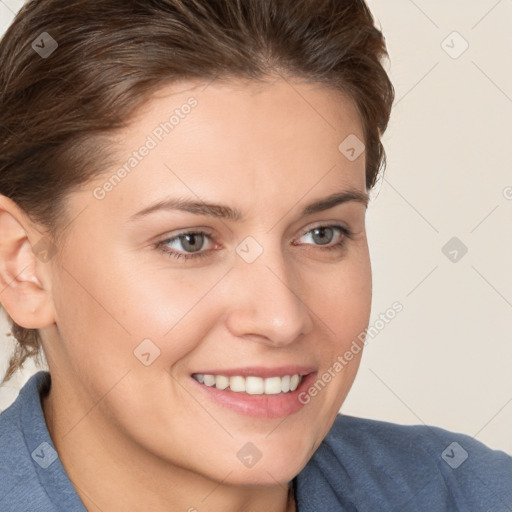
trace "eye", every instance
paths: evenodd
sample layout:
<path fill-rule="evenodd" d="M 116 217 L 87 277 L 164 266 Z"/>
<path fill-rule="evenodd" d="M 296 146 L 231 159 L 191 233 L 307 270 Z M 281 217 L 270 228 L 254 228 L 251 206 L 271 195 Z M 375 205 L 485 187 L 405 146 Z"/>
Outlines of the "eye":
<path fill-rule="evenodd" d="M 345 239 L 352 237 L 352 232 L 343 226 L 337 225 L 328 225 L 324 226 L 318 226 L 305 232 L 301 237 L 302 238 L 307 236 L 318 246 L 325 250 L 338 249 L 345 247 L 347 240 Z M 338 235 L 338 241 L 332 245 L 329 245 L 332 241 L 336 239 L 336 232 Z"/>
<path fill-rule="evenodd" d="M 194 231 L 184 232 L 170 238 L 165 239 L 155 244 L 156 248 L 170 257 L 180 260 L 188 260 L 197 259 L 210 256 L 213 250 L 203 250 L 205 245 L 205 241 L 208 240 L 213 244 L 213 237 L 206 231 Z M 348 239 L 352 238 L 352 232 L 343 226 L 339 225 L 321 225 L 307 231 L 302 234 L 300 238 L 308 236 L 313 241 L 316 246 L 325 251 L 334 250 L 340 250 L 345 247 Z M 338 241 L 331 245 L 333 238 L 335 241 L 337 237 Z M 294 242 L 293 245 L 301 245 Z M 175 247 L 170 249 L 173 244 Z"/>
<path fill-rule="evenodd" d="M 210 251 L 201 251 L 205 244 L 205 240 L 208 239 L 213 242 L 212 237 L 207 233 L 203 231 L 191 231 L 189 232 L 185 232 L 170 238 L 161 241 L 156 244 L 157 249 L 158 249 L 171 257 L 178 259 L 188 259 L 204 257 L 208 255 Z M 181 245 L 182 251 L 169 250 L 169 245 Z"/>

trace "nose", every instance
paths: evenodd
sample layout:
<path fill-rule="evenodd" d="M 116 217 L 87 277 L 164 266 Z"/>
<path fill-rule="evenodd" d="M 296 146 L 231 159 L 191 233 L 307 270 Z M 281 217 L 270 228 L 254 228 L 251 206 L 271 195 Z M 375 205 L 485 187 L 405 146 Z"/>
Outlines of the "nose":
<path fill-rule="evenodd" d="M 256 261 L 249 263 L 239 259 L 230 273 L 227 293 L 229 304 L 226 320 L 227 327 L 233 336 L 250 339 L 267 345 L 284 346 L 294 342 L 302 334 L 307 334 L 313 327 L 313 312 L 308 308 L 305 283 L 301 283 L 297 273 L 283 258 L 280 251 L 265 251 Z"/>

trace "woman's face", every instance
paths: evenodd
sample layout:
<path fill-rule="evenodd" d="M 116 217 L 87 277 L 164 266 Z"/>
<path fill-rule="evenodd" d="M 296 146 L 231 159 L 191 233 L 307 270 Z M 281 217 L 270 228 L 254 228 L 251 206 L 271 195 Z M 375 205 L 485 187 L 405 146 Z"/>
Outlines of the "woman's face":
<path fill-rule="evenodd" d="M 365 156 L 356 142 L 364 139 L 361 125 L 353 104 L 325 88 L 278 79 L 272 83 L 241 82 L 176 85 L 162 89 L 118 139 L 118 163 L 99 178 L 69 196 L 69 231 L 58 262 L 50 259 L 55 325 L 44 329 L 44 346 L 52 374 L 52 393 L 67 401 L 68 442 L 90 427 L 120 459 L 136 453 L 228 484 L 273 484 L 290 480 L 302 469 L 328 431 L 356 375 L 361 351 L 354 352 L 350 361 L 343 357 L 368 325 L 371 300 L 371 270 L 365 228 L 365 203 L 354 198 L 365 195 Z M 217 386 L 243 386 L 237 391 L 209 387 L 192 376 L 199 374 L 218 375 Z M 307 209 L 311 205 L 344 191 L 354 193 L 348 200 Z M 295 392 L 282 392 L 297 378 L 279 377 L 306 374 Z M 176 200 L 198 204 L 179 210 Z M 307 393 L 318 380 L 316 393 Z"/>

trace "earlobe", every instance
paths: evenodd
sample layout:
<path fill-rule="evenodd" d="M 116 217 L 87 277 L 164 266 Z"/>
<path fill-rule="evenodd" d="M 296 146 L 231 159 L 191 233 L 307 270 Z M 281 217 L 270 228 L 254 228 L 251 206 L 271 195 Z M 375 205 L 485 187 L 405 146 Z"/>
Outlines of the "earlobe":
<path fill-rule="evenodd" d="M 49 266 L 45 266 L 33 248 L 34 242 L 42 238 L 24 212 L 12 200 L 0 194 L 0 302 L 10 317 L 21 327 L 36 329 L 46 327 L 54 322 L 53 309 L 51 297 L 48 292 L 48 286 L 50 274 Z"/>

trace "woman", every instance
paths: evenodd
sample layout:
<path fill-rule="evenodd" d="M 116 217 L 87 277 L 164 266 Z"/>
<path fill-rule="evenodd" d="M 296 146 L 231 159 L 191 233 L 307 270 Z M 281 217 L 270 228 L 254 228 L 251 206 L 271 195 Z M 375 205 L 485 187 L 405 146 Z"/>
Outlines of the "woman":
<path fill-rule="evenodd" d="M 368 196 L 386 159 L 380 139 L 387 126 L 395 91 L 380 62 L 386 55 L 385 42 L 364 2 L 352 0 L 206 1 L 195 0 L 46 0 L 30 2 L 22 9 L 0 44 L 0 116 L 2 151 L 0 157 L 0 296 L 19 346 L 5 379 L 42 348 L 50 371 L 35 374 L 0 418 L 0 510 L 172 510 L 205 511 L 506 510 L 511 504 L 512 459 L 468 437 L 432 427 L 408 427 L 338 415 L 356 375 L 370 314 L 371 270 L 365 227 Z"/>

